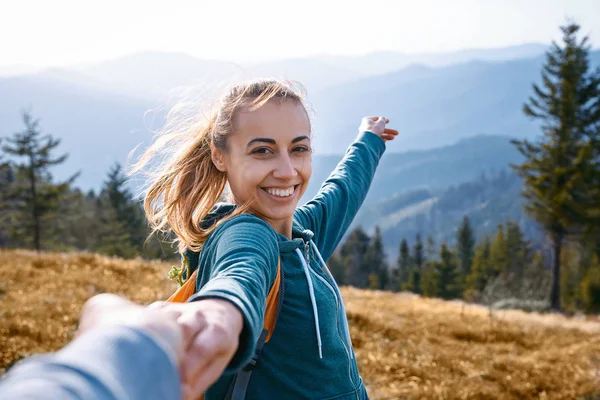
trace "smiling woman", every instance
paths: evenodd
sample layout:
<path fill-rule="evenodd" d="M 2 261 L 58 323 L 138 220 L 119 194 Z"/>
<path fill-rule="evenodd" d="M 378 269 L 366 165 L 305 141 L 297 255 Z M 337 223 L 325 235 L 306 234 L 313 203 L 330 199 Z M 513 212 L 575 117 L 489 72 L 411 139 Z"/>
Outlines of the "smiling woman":
<path fill-rule="evenodd" d="M 220 171 L 227 173 L 231 193 L 235 204 L 246 204 L 252 202 L 252 209 L 256 215 L 268 222 L 277 232 L 291 239 L 292 227 L 292 216 L 299 200 L 305 192 L 312 173 L 310 138 L 310 122 L 304 106 L 298 101 L 275 102 L 270 101 L 254 111 L 250 111 L 245 107 L 239 111 L 234 124 L 234 133 L 229 139 L 228 147 L 223 150 L 216 148 L 212 151 L 213 162 Z"/>
<path fill-rule="evenodd" d="M 389 121 L 383 117 L 364 117 L 356 140 L 350 146 L 344 158 L 314 198 L 302 207 L 297 205 L 308 185 L 312 174 L 311 124 L 299 89 L 288 84 L 273 80 L 258 80 L 234 86 L 222 100 L 218 110 L 207 123 L 182 131 L 192 139 L 159 173 L 148 189 L 144 204 L 148 219 L 155 230 L 175 232 L 184 260 L 185 277 L 194 276 L 195 293 L 185 305 L 179 323 L 192 329 L 203 328 L 190 347 L 180 369 L 185 393 L 192 399 L 206 389 L 205 399 L 367 399 L 367 392 L 358 371 L 343 303 L 339 290 L 325 263 L 335 249 L 365 198 L 387 140 L 392 140 L 399 132 L 385 127 Z M 277 327 L 266 344 L 262 334 L 268 292 L 279 279 L 286 279 L 277 317 Z M 159 139 L 142 157 L 133 172 L 144 167 L 169 141 Z M 227 183 L 230 189 L 230 203 L 217 203 Z M 253 371 L 252 379 L 236 377 L 242 368 Z M 166 306 L 182 308 L 181 303 Z"/>

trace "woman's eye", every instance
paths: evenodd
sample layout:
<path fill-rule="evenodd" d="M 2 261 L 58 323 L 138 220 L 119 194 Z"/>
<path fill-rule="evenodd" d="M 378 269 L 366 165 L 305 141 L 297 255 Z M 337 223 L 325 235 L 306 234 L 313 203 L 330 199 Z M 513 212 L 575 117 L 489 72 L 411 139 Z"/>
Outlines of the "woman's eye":
<path fill-rule="evenodd" d="M 252 151 L 252 154 L 261 155 L 273 154 L 272 153 L 272 151 L 268 148 L 264 147 L 262 148 L 258 148 Z"/>
<path fill-rule="evenodd" d="M 304 146 L 298 146 L 293 149 L 294 152 L 307 152 L 311 150 L 308 147 Z"/>

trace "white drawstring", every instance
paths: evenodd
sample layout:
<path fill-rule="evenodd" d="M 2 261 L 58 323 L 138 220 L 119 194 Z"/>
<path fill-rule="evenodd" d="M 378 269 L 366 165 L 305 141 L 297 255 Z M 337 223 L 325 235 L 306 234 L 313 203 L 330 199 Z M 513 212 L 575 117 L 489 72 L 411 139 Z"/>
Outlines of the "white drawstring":
<path fill-rule="evenodd" d="M 296 252 L 301 260 L 306 278 L 308 284 L 309 290 L 313 311 L 316 329 L 317 341 L 318 347 L 319 357 L 322 358 L 322 342 L 320 332 L 318 313 L 314 291 L 311 277 L 310 277 L 307 263 L 302 253 L 299 249 L 295 249 Z"/>
<path fill-rule="evenodd" d="M 316 246 L 311 239 L 310 243 L 321 265 L 333 283 L 333 287 L 334 286 L 341 303 L 341 307 L 343 315 L 345 332 L 347 340 L 350 346 L 352 346 L 351 338 L 349 332 L 348 321 L 347 321 L 345 308 L 342 297 L 337 284 L 334 278 L 328 268 Z M 351 352 L 350 350 L 351 358 L 355 358 L 352 350 Z"/>

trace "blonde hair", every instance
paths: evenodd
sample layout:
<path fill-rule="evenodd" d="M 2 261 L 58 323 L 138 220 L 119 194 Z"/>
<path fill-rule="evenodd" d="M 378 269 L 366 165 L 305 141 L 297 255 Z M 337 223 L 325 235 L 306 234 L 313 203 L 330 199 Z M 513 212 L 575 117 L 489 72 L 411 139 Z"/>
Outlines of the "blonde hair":
<path fill-rule="evenodd" d="M 140 157 L 132 166 L 131 174 L 142 172 L 144 168 L 153 166 L 154 171 L 149 173 L 149 183 L 144 195 L 144 210 L 151 229 L 150 237 L 157 232 L 167 236 L 172 232 L 177 236 L 174 240 L 180 252 L 185 250 L 200 251 L 207 238 L 216 227 L 230 218 L 248 211 L 251 204 L 238 205 L 235 211 L 211 226 L 202 226 L 202 223 L 223 194 L 227 181 L 227 175 L 216 168 L 211 159 L 211 146 L 226 152 L 229 135 L 233 133 L 236 113 L 240 107 L 248 107 L 250 111 L 254 111 L 269 101 L 295 101 L 302 105 L 306 112 L 304 87 L 296 82 L 260 79 L 245 82 L 232 86 L 209 117 L 196 121 L 180 118 L 177 108 L 170 110 L 165 128 L 158 138 Z"/>

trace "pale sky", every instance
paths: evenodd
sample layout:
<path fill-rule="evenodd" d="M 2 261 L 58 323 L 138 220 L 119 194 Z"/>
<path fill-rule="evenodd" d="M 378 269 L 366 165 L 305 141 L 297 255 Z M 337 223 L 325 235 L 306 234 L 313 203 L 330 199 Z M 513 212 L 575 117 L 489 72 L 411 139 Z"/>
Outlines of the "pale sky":
<path fill-rule="evenodd" d="M 600 47 L 600 0 L 372 0 L 357 2 L 350 0 L 240 0 L 102 0 L 0 0 L 0 66 L 28 65 L 37 66 L 60 66 L 104 60 L 143 50 L 180 51 L 197 57 L 243 61 L 255 61 L 323 54 L 352 55 L 384 50 L 411 53 L 443 52 L 461 49 L 499 47 L 534 42 L 548 43 L 561 37 L 558 28 L 568 17 L 574 18 L 589 36 L 595 48 Z"/>

